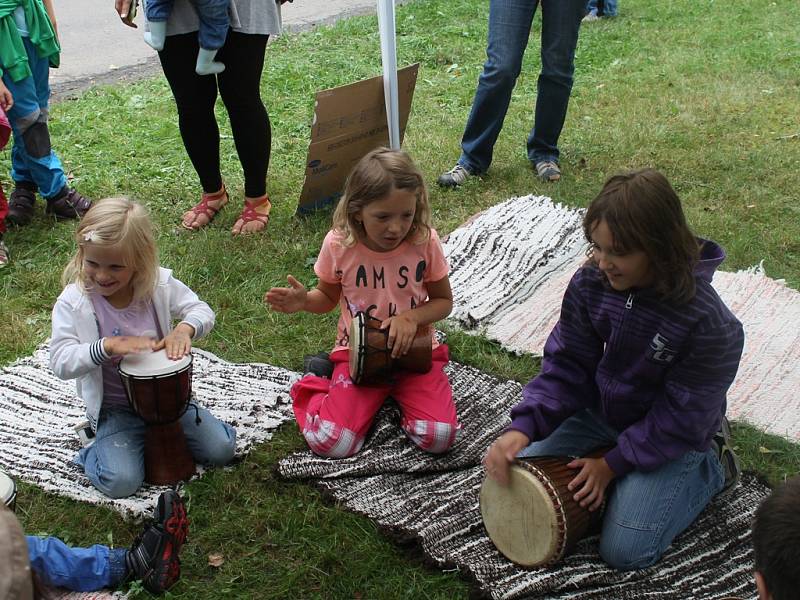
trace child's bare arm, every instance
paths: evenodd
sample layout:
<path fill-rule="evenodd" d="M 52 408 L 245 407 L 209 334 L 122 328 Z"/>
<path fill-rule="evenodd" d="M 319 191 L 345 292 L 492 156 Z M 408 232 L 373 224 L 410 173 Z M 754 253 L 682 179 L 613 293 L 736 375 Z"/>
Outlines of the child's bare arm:
<path fill-rule="evenodd" d="M 11 109 L 14 103 L 13 96 L 4 83 L 0 79 L 0 107 L 6 112 Z"/>
<path fill-rule="evenodd" d="M 319 282 L 316 288 L 309 291 L 297 280 L 290 274 L 287 278 L 290 288 L 273 288 L 265 294 L 264 301 L 275 311 L 289 313 L 304 311 L 318 314 L 328 312 L 337 306 L 341 292 L 341 285 L 333 284 L 322 281 Z"/>
<path fill-rule="evenodd" d="M 42 0 L 46 11 L 50 20 L 55 33 L 56 38 L 58 41 L 58 30 L 55 11 L 53 3 L 53 0 Z"/>
<path fill-rule="evenodd" d="M 404 354 L 410 349 L 416 334 L 417 328 L 422 325 L 428 325 L 447 317 L 452 310 L 453 301 L 449 278 L 446 276 L 439 281 L 426 283 L 429 297 L 427 302 L 413 309 L 404 312 L 383 321 L 381 328 L 389 328 L 388 344 L 392 351 L 392 357 L 396 358 Z"/>

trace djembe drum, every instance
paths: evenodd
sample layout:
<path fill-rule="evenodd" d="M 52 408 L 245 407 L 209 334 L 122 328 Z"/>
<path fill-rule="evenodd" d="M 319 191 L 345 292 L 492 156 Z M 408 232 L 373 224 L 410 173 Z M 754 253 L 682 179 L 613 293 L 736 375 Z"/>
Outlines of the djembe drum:
<path fill-rule="evenodd" d="M 602 509 L 591 512 L 573 499 L 574 494 L 566 487 L 579 471 L 565 466 L 574 459 L 567 457 L 538 457 L 534 458 L 517 458 L 510 468 L 508 485 L 504 486 L 487 476 L 480 489 L 480 511 L 489 537 L 499 551 L 511 561 L 523 567 L 536 567 L 552 564 L 561 560 L 587 532 L 602 519 Z M 589 456 L 603 456 L 605 450 Z"/>
<path fill-rule="evenodd" d="M 179 420 L 187 409 L 192 395 L 192 356 L 188 355 L 176 361 L 168 359 L 165 349 L 153 353 L 132 354 L 125 356 L 120 363 L 118 369 L 130 406 L 147 425 L 145 441 L 145 480 L 151 484 L 170 485 L 189 478 L 195 471 L 195 463 L 187 444 L 184 432 Z"/>
<path fill-rule="evenodd" d="M 392 358 L 388 342 L 389 329 L 380 329 L 381 321 L 358 311 L 351 321 L 349 367 L 351 380 L 356 384 L 382 384 L 388 381 L 394 370 L 405 370 L 420 373 L 429 372 L 432 366 L 432 339 L 429 325 L 419 327 L 411 347 L 406 354 L 397 358 Z"/>
<path fill-rule="evenodd" d="M 3 471 L 0 468 L 0 501 L 13 511 L 15 511 L 16 501 L 16 486 L 14 480 Z"/>

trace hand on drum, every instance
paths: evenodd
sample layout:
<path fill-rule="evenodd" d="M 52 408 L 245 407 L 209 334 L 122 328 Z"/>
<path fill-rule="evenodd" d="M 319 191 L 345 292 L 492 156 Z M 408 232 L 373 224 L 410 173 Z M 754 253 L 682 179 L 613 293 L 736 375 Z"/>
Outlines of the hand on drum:
<path fill-rule="evenodd" d="M 387 341 L 387 347 L 392 350 L 391 357 L 396 358 L 403 356 L 409 351 L 415 339 L 418 327 L 417 323 L 410 318 L 405 314 L 401 314 L 384 320 L 381 324 L 381 329 L 389 329 Z"/>
<path fill-rule="evenodd" d="M 106 353 L 111 356 L 122 356 L 135 353 L 140 353 L 149 352 L 155 350 L 157 343 L 155 339 L 149 337 L 137 336 L 114 336 L 114 337 L 104 337 L 103 347 Z"/>
<path fill-rule="evenodd" d="M 507 485 L 509 480 L 509 468 L 519 452 L 531 443 L 530 438 L 522 432 L 515 430 L 510 430 L 501 435 L 490 447 L 483 461 L 487 474 L 502 485 Z"/>
<path fill-rule="evenodd" d="M 167 336 L 156 344 L 153 350 L 165 349 L 169 359 L 174 360 L 178 360 L 184 357 L 190 352 L 192 345 L 192 338 L 195 329 L 186 323 L 179 323 Z"/>
<path fill-rule="evenodd" d="M 567 485 L 570 491 L 577 491 L 573 499 L 583 507 L 591 511 L 598 509 L 602 504 L 607 486 L 614 479 L 615 475 L 604 458 L 578 458 L 567 464 L 568 468 L 580 469 L 580 473 Z"/>
<path fill-rule="evenodd" d="M 286 279 L 291 287 L 287 288 L 280 288 L 276 287 L 269 290 L 264 297 L 264 302 L 270 305 L 273 310 L 286 313 L 292 313 L 300 311 L 304 309 L 308 292 L 304 285 L 289 274 Z"/>

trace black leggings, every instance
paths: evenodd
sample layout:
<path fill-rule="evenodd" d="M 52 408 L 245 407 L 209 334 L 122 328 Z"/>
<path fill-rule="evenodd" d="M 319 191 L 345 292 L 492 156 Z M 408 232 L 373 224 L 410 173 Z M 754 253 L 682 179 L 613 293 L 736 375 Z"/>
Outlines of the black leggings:
<path fill-rule="evenodd" d="M 217 76 L 200 76 L 194 71 L 199 47 L 197 32 L 167 36 L 164 49 L 159 54 L 160 61 L 176 102 L 179 118 L 179 128 L 186 151 L 199 177 L 203 190 L 207 193 L 217 192 L 223 184 L 220 170 L 219 131 L 214 111 L 218 88 L 230 120 L 234 141 L 244 174 L 246 197 L 257 198 L 266 194 L 266 180 L 271 148 L 271 128 L 268 114 L 260 96 L 260 83 L 268 35 L 243 34 L 229 30 L 225 44 L 218 53 L 217 59 L 225 64 L 225 70 Z"/>

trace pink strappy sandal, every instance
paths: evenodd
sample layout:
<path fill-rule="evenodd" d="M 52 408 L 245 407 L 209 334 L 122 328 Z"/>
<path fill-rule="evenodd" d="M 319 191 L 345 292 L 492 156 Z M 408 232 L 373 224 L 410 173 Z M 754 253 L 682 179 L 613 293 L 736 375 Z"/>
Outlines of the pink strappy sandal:
<path fill-rule="evenodd" d="M 259 222 L 264 224 L 264 227 L 254 231 L 242 231 L 240 227 L 240 231 L 233 235 L 246 235 L 260 232 L 265 230 L 269 222 L 270 218 L 269 212 L 271 209 L 271 204 L 268 195 L 253 201 L 245 200 L 245 205 L 238 219 L 242 221 L 242 227 L 251 222 Z M 266 204 L 268 209 L 266 213 L 257 212 L 256 208 L 265 205 Z"/>
<path fill-rule="evenodd" d="M 203 193 L 201 197 L 201 201 L 184 214 L 184 219 L 180 222 L 183 228 L 193 231 L 197 231 L 211 224 L 219 212 L 229 201 L 225 185 L 220 191 L 211 194 Z M 193 227 L 185 225 L 185 217 L 189 212 L 194 213 L 196 216 L 203 215 L 209 220 L 206 223 L 198 227 Z M 210 202 L 216 202 L 224 197 L 224 202 L 215 208 L 208 203 Z"/>

